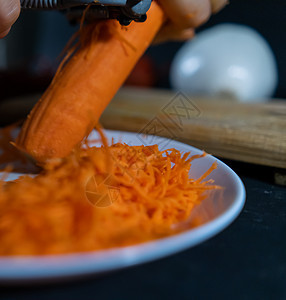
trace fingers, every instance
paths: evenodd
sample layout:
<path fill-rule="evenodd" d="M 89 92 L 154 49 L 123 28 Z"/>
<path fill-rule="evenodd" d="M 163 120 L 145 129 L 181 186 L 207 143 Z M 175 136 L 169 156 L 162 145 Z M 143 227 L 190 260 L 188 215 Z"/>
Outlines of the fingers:
<path fill-rule="evenodd" d="M 211 0 L 212 12 L 215 13 L 216 13 L 221 10 L 224 6 L 228 4 L 228 0 Z"/>
<path fill-rule="evenodd" d="M 8 28 L 8 29 L 3 32 L 0 33 L 0 39 L 4 38 L 7 34 L 8 36 L 9 31 L 10 33 L 11 27 Z"/>
<path fill-rule="evenodd" d="M 173 25 L 174 24 L 169 23 L 162 28 L 159 33 L 155 38 L 153 42 L 153 44 L 159 44 L 168 41 L 184 41 L 190 39 L 194 37 L 194 29 L 190 28 L 186 29 L 180 29 Z"/>
<path fill-rule="evenodd" d="M 194 28 L 198 27 L 207 21 L 210 17 L 212 13 L 216 13 L 224 7 L 228 2 L 228 0 L 159 0 L 161 5 L 169 18 L 169 22 L 162 29 L 155 39 L 154 43 L 159 43 L 163 42 L 167 40 L 186 40 L 192 38 L 194 35 Z"/>
<path fill-rule="evenodd" d="M 20 13 L 20 1 L 18 0 L 0 0 L 0 38 L 2 38 L 7 35 L 10 30 L 11 27 L 17 19 Z"/>
<path fill-rule="evenodd" d="M 171 21 L 179 28 L 183 29 L 190 28 L 194 28 L 199 26 L 208 20 L 211 14 L 212 10 L 211 4 L 209 0 L 161 0 L 160 2 L 163 8 Z"/>

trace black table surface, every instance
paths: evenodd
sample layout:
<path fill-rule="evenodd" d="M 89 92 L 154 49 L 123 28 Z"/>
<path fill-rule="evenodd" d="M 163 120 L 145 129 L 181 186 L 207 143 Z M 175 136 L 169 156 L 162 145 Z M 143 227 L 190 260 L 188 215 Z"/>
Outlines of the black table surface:
<path fill-rule="evenodd" d="M 217 299 L 286 299 L 286 188 L 270 183 L 272 169 L 230 162 L 233 168 L 241 177 L 245 185 L 247 193 L 247 201 L 243 211 L 237 220 L 228 228 L 212 239 L 186 251 L 158 261 L 139 266 L 98 277 L 92 277 L 61 283 L 45 285 L 17 286 L 0 286 L 0 299 L 25 299 L 29 300 L 62 299 L 125 299 Z"/>

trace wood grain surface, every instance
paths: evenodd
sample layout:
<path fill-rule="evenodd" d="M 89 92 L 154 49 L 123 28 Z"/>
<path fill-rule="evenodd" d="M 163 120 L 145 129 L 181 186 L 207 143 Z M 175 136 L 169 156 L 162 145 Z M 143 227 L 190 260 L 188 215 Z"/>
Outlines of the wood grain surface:
<path fill-rule="evenodd" d="M 259 164 L 281 168 L 286 168 L 286 101 L 282 100 L 263 103 L 242 104 L 230 99 L 207 99 L 196 97 L 190 97 L 180 93 L 176 94 L 167 91 L 137 90 L 127 89 L 121 91 L 114 99 L 102 117 L 101 122 L 105 128 L 153 134 L 167 137 L 190 144 L 216 156 L 246 162 Z"/>

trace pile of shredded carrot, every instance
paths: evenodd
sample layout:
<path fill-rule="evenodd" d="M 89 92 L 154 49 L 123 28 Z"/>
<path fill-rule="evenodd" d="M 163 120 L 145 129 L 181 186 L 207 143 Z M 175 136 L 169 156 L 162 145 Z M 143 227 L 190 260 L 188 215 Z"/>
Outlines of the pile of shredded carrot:
<path fill-rule="evenodd" d="M 218 188 L 210 181 L 203 181 L 216 167 L 215 163 L 204 176 L 199 179 L 195 180 L 189 178 L 189 172 L 193 160 L 206 155 L 192 156 L 188 153 L 183 154 L 173 148 L 167 151 L 159 151 L 158 146 L 130 146 L 120 143 L 109 146 L 91 147 L 85 144 L 67 157 L 62 159 L 54 159 L 47 162 L 40 173 L 34 176 L 25 175 L 12 182 L 6 182 L 4 176 L 0 182 L 0 255 L 4 256 L 13 255 L 38 255 L 82 252 L 136 244 L 171 235 L 177 233 L 173 226 L 188 219 L 193 208 L 206 197 L 206 190 Z"/>

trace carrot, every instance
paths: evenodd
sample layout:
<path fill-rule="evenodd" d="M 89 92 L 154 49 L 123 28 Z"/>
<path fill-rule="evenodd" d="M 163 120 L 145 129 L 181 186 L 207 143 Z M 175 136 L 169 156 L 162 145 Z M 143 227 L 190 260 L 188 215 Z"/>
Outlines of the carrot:
<path fill-rule="evenodd" d="M 45 93 L 29 115 L 16 142 L 17 146 L 40 162 L 55 157 L 66 157 L 72 150 L 91 130 L 98 121 L 102 113 L 125 80 L 138 60 L 150 44 L 163 23 L 165 19 L 163 11 L 154 0 L 145 23 L 133 23 L 127 27 L 123 27 L 115 20 L 102 21 L 81 27 L 79 44 L 69 51 L 66 58 L 60 67 L 53 81 Z"/>
<path fill-rule="evenodd" d="M 205 154 L 193 156 L 189 153 L 183 154 L 176 150 L 160 151 L 157 145 L 151 146 L 133 146 L 120 143 L 101 147 L 79 147 L 68 156 L 62 159 L 53 159 L 46 162 L 41 173 L 32 178 L 28 176 L 23 176 L 15 181 L 7 183 L 0 179 L 0 256 L 27 255 L 37 255 L 70 253 L 99 250 L 136 244 L 172 235 L 192 227 L 192 222 L 189 218 L 193 208 L 209 195 L 209 191 L 219 188 L 209 181 L 203 181 L 204 176 L 197 180 L 189 178 L 189 172 L 194 159 L 203 158 Z M 215 163 L 206 174 L 215 168 Z"/>

